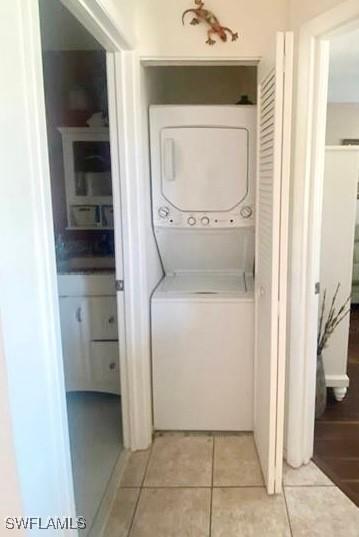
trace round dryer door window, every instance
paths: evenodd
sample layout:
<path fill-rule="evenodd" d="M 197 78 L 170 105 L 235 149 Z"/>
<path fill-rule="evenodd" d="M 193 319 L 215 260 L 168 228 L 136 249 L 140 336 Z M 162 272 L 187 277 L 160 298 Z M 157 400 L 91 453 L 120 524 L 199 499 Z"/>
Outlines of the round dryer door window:
<path fill-rule="evenodd" d="M 164 128 L 161 132 L 161 183 L 163 196 L 176 208 L 183 211 L 228 211 L 234 208 L 246 198 L 248 191 L 248 130 L 240 128 L 203 127 L 180 127 L 176 128 Z"/>

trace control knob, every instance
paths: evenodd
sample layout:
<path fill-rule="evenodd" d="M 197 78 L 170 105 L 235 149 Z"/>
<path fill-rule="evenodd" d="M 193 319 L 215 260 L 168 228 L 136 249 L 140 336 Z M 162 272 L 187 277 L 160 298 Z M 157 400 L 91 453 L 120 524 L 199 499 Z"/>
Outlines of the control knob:
<path fill-rule="evenodd" d="M 159 208 L 158 211 L 159 216 L 164 219 L 168 217 L 169 213 L 169 208 L 165 206 L 163 206 Z"/>
<path fill-rule="evenodd" d="M 191 216 L 187 219 L 187 223 L 191 226 L 195 225 L 196 223 L 196 218 L 192 216 Z"/>
<path fill-rule="evenodd" d="M 240 213 L 243 218 L 250 218 L 252 216 L 253 212 L 252 208 L 249 206 L 245 206 L 241 208 Z"/>
<path fill-rule="evenodd" d="M 209 225 L 210 221 L 210 220 L 207 216 L 203 216 L 201 219 L 202 226 L 203 225 Z"/>

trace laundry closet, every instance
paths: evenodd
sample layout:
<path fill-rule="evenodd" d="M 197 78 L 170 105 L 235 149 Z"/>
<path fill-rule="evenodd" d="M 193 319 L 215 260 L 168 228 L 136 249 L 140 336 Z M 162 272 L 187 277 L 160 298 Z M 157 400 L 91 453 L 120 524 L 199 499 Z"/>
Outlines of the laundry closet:
<path fill-rule="evenodd" d="M 282 199 L 284 186 L 282 160 L 284 125 L 284 87 L 283 66 L 268 69 L 266 75 L 255 65 L 143 65 L 143 90 L 146 102 L 151 191 L 151 223 L 164 275 L 153 291 L 150 299 L 153 426 L 156 431 L 253 431 L 269 493 L 280 489 L 282 458 L 284 393 L 283 332 L 285 324 L 280 315 L 283 294 L 279 274 L 285 263 L 281 226 L 287 216 Z M 278 40 L 277 49 L 284 50 L 283 34 Z"/>

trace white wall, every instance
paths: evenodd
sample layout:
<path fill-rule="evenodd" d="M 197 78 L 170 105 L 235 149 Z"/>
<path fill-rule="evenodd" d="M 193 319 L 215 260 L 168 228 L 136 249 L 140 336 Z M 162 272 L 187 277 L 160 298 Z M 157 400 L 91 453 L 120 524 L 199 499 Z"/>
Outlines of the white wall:
<path fill-rule="evenodd" d="M 333 148 L 327 147 L 325 157 L 325 168 L 323 190 L 323 200 L 320 273 L 322 292 L 327 289 L 327 314 L 329 303 L 333 297 L 338 281 L 341 285 L 336 305 L 337 310 L 351 293 L 352 281 L 354 239 L 356 215 L 356 203 L 359 162 L 359 149 L 347 148 Z M 323 353 L 324 363 L 327 385 L 332 386 L 343 387 L 347 385 L 347 366 L 349 327 L 350 320 L 348 315 L 338 327 L 328 342 L 328 346 Z"/>
<path fill-rule="evenodd" d="M 347 1 L 345 0 L 288 0 L 289 8 L 289 16 L 290 28 L 296 30 L 303 24 L 313 18 L 336 6 L 341 3 Z"/>
<path fill-rule="evenodd" d="M 136 30 L 139 53 L 144 56 L 157 56 L 174 57 L 178 56 L 201 57 L 260 57 L 266 52 L 267 46 L 276 31 L 292 29 L 296 30 L 305 22 L 345 1 L 346 0 L 282 0 L 253 0 L 249 2 L 245 0 L 207 0 L 206 8 L 211 9 L 218 17 L 221 23 L 239 33 L 240 39 L 233 43 L 218 43 L 212 47 L 205 44 L 206 34 L 204 25 L 193 27 L 189 24 L 191 17 L 187 19 L 187 24 L 183 28 L 181 20 L 183 11 L 194 6 L 194 2 L 190 0 L 179 0 L 175 2 L 167 0 L 137 0 Z"/>
<path fill-rule="evenodd" d="M 0 447 L 1 445 L 0 454 L 0 520 L 1 528 L 6 517 L 13 516 L 18 516 L 22 514 L 22 508 L 20 496 L 20 486 L 18 480 L 18 475 L 14 450 L 12 426 L 10 416 L 8 385 L 6 361 L 3 344 L 1 325 L 1 317 L 0 320 Z M 10 532 L 15 535 L 23 535 L 24 531 Z"/>
<path fill-rule="evenodd" d="M 328 96 L 328 102 L 333 103 L 359 103 L 359 30 L 357 30 L 337 36 L 330 40 L 330 56 L 329 73 Z"/>
<path fill-rule="evenodd" d="M 187 56 L 195 58 L 216 57 L 259 57 L 265 53 L 269 43 L 273 41 L 273 32 L 287 28 L 287 0 L 250 0 L 208 0 L 205 6 L 216 14 L 222 25 L 227 26 L 239 33 L 239 41 L 225 43 L 219 42 L 213 46 L 205 44 L 207 38 L 206 25 L 190 26 L 191 17 L 189 14 L 184 27 L 181 20 L 183 11 L 194 6 L 194 2 L 190 0 L 138 0 L 137 5 L 136 28 L 138 46 L 140 56 L 154 57 L 158 56 L 169 57 Z"/>
<path fill-rule="evenodd" d="M 2 78 L 0 93 L 2 127 L 0 131 L 1 170 L 0 193 L 1 208 L 0 213 L 0 292 L 3 338 L 8 384 L 8 411 L 3 418 L 11 420 L 13 442 L 21 491 L 23 509 L 26 514 L 42 516 L 74 514 L 65 397 L 58 313 L 55 307 L 57 299 L 55 259 L 51 220 L 50 184 L 46 156 L 46 128 L 44 114 L 38 114 L 42 99 L 35 91 L 34 79 L 41 80 L 41 55 L 36 0 L 13 0 L 0 3 L 0 42 Z M 40 181 L 44 174 L 48 179 L 45 185 Z M 35 529 L 34 537 L 40 534 Z"/>
<path fill-rule="evenodd" d="M 110 15 L 114 22 L 118 24 L 119 26 L 123 24 L 126 25 L 129 33 L 134 33 L 135 23 L 135 8 L 138 0 L 96 0 L 96 2 L 104 8 L 106 12 Z"/>
<path fill-rule="evenodd" d="M 328 103 L 327 114 L 326 143 L 329 145 L 341 145 L 344 138 L 354 138 L 359 139 L 359 102 L 357 103 Z"/>
<path fill-rule="evenodd" d="M 135 9 L 138 0 L 94 0 L 94 3 L 104 8 L 104 9 L 117 27 L 128 39 L 134 46 L 135 42 Z"/>

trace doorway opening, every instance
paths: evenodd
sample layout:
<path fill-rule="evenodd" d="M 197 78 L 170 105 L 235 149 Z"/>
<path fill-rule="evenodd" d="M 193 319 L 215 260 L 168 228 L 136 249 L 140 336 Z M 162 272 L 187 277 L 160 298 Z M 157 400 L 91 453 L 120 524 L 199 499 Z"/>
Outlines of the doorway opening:
<path fill-rule="evenodd" d="M 313 456 L 315 413 L 317 347 L 319 312 L 320 270 L 320 251 L 322 223 L 323 182 L 325 162 L 325 152 L 330 40 L 358 29 L 359 25 L 359 14 L 357 2 L 347 1 L 312 19 L 301 27 L 299 35 L 297 66 L 297 86 L 295 115 L 296 121 L 293 154 L 293 170 L 291 240 L 292 246 L 290 280 L 290 340 L 288 378 L 287 443 L 287 462 L 294 467 L 298 467 L 309 462 Z"/>
<path fill-rule="evenodd" d="M 111 146 L 109 118 L 106 51 L 87 29 L 58 0 L 39 0 L 44 88 L 56 258 L 58 291 L 67 409 L 76 510 L 77 514 L 85 518 L 87 535 L 100 523 L 96 515 L 101 516 L 101 506 L 124 449 L 122 418 L 120 367 L 120 354 L 124 347 L 119 345 L 119 328 L 124 312 L 117 308 L 115 270 L 123 259 L 116 259 L 115 232 L 117 245 L 121 240 L 121 226 L 115 226 L 113 192 L 113 183 L 118 179 L 113 172 L 116 153 Z M 117 221 L 121 221 L 121 214 L 117 214 Z"/>
<path fill-rule="evenodd" d="M 323 316 L 326 321 L 331 300 L 337 289 L 336 312 L 344 305 L 341 320 L 330 337 L 322 353 L 328 398 L 326 408 L 320 409 L 318 400 L 314 439 L 314 460 L 328 475 L 355 503 L 359 505 L 359 300 L 359 273 L 358 269 L 359 253 L 359 216 L 358 205 L 359 151 L 359 95 L 358 91 L 359 41 L 359 30 L 329 39 L 330 51 L 325 155 L 324 168 L 320 268 L 321 296 L 320 312 L 323 304 L 323 293 L 326 292 L 326 308 Z"/>
<path fill-rule="evenodd" d="M 278 306 L 278 296 L 286 292 L 278 274 L 285 272 L 286 235 L 281 236 L 281 224 L 286 225 L 287 181 L 287 161 L 281 157 L 288 141 L 286 120 L 290 119 L 291 69 L 291 35 L 279 34 L 276 43 L 276 63 L 253 65 L 244 64 L 219 65 L 160 62 L 145 62 L 142 68 L 142 85 L 144 132 L 151 131 L 145 147 L 151 151 L 152 193 L 152 222 L 165 275 L 151 297 L 153 401 L 155 430 L 222 431 L 253 431 L 268 493 L 281 491 L 284 363 L 275 353 L 281 353 L 283 341 L 276 342 L 283 329 L 277 325 L 279 318 L 285 323 L 285 317 L 274 311 Z M 255 342 L 259 324 L 266 337 Z M 223 344 L 226 321 L 237 330 L 229 329 Z M 285 40 L 288 53 L 285 61 L 283 54 Z M 284 121 L 282 116 L 285 105 L 288 111 Z M 171 372 L 166 357 L 171 356 Z M 254 258 L 256 253 L 256 271 L 254 279 Z M 256 160 L 260 169 L 256 179 Z M 216 358 L 220 353 L 222 357 L 221 365 Z M 283 63 L 287 69 L 284 82 Z M 260 102 L 256 104 L 258 86 Z M 255 129 L 258 116 L 259 132 Z"/>

